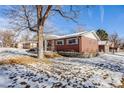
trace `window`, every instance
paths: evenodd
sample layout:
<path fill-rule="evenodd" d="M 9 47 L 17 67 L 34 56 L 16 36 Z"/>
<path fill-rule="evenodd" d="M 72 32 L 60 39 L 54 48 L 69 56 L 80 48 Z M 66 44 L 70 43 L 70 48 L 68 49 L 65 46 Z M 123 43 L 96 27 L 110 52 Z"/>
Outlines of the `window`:
<path fill-rule="evenodd" d="M 24 49 L 29 49 L 30 47 L 30 43 L 24 43 L 23 46 Z"/>
<path fill-rule="evenodd" d="M 64 45 L 64 40 L 57 40 L 56 43 L 56 45 Z"/>
<path fill-rule="evenodd" d="M 67 44 L 70 45 L 78 44 L 78 39 L 77 38 L 73 38 L 71 39 L 67 39 Z"/>

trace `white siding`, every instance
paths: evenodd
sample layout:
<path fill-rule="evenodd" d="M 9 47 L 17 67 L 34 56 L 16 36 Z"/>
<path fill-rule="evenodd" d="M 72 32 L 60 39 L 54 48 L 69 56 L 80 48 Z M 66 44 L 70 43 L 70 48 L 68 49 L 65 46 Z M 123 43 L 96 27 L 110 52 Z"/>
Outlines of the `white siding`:
<path fill-rule="evenodd" d="M 96 36 L 92 33 L 86 33 L 88 34 L 84 34 L 83 36 L 93 39 L 97 40 Z"/>

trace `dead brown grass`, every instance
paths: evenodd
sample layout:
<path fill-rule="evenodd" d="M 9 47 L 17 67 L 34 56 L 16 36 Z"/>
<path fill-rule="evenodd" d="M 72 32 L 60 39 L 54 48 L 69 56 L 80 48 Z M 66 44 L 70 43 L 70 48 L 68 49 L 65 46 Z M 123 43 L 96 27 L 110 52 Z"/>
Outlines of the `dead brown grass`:
<path fill-rule="evenodd" d="M 124 78 L 123 77 L 121 81 L 121 85 L 118 85 L 120 86 L 110 83 L 109 84 L 111 85 L 115 88 L 124 88 Z"/>
<path fill-rule="evenodd" d="M 103 79 L 107 79 L 109 76 L 110 75 L 107 74 L 103 75 Z"/>
<path fill-rule="evenodd" d="M 122 78 L 121 83 L 123 83 L 119 86 L 117 87 L 120 88 L 124 88 L 124 78 Z"/>
<path fill-rule="evenodd" d="M 62 57 L 62 56 L 57 53 L 45 53 L 45 57 L 47 58 L 51 58 Z"/>
<path fill-rule="evenodd" d="M 6 59 L 5 59 L 1 61 L 0 62 L 1 66 L 3 64 L 33 64 L 37 62 L 37 59 L 32 57 L 26 56 L 20 56 L 18 57 L 13 57 Z"/>
<path fill-rule="evenodd" d="M 5 59 L 1 61 L 0 60 L 0 65 L 7 64 L 35 64 L 40 63 L 45 64 L 49 65 L 47 64 L 52 64 L 52 62 L 48 60 L 49 59 L 45 57 L 44 59 L 38 59 L 33 57 L 27 56 L 15 56 L 17 57 L 13 57 Z"/>
<path fill-rule="evenodd" d="M 41 60 L 39 60 L 39 61 L 46 64 L 50 64 L 51 66 L 52 62 L 50 61 L 46 58 L 45 58 Z"/>

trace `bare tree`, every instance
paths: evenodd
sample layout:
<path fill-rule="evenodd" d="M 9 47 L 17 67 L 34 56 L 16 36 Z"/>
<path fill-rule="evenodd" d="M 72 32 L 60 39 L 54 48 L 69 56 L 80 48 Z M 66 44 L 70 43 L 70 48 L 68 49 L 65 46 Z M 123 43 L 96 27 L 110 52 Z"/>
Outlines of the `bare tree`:
<path fill-rule="evenodd" d="M 111 34 L 109 38 L 109 39 L 112 44 L 111 46 L 112 48 L 113 53 L 114 53 L 116 49 L 116 52 L 118 47 L 119 49 L 120 43 L 120 39 L 117 33 L 116 32 L 112 34 Z"/>
<path fill-rule="evenodd" d="M 78 22 L 74 19 L 77 18 L 77 14 L 78 14 L 77 10 L 73 9 L 73 6 L 68 6 L 68 9 L 65 10 L 63 7 L 64 6 L 57 6 L 47 5 L 43 6 L 45 5 L 30 6 L 26 6 L 22 5 L 24 6 L 9 6 L 8 10 L 7 15 L 9 15 L 10 20 L 12 25 L 13 25 L 13 28 L 16 28 L 17 31 L 21 31 L 27 29 L 31 30 L 29 31 L 37 32 L 38 40 L 38 58 L 41 59 L 43 58 L 43 37 L 45 21 L 48 19 L 48 16 L 53 15 L 59 14 L 61 16 L 66 19 L 72 20 L 74 22 Z"/>
<path fill-rule="evenodd" d="M 7 30 L 5 31 L 1 31 L 0 34 L 1 39 L 3 47 L 13 47 L 14 43 L 14 36 L 15 36 L 14 32 Z"/>
<path fill-rule="evenodd" d="M 18 41 L 26 42 L 24 41 L 29 41 L 30 39 L 30 33 L 24 33 L 26 34 L 22 34 L 20 40 Z"/>

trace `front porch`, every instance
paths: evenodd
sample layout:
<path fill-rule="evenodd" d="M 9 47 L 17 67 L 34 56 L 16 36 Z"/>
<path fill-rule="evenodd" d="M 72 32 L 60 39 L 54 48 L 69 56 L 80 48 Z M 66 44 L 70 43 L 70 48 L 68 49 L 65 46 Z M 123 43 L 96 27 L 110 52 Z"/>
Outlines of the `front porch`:
<path fill-rule="evenodd" d="M 54 40 L 44 40 L 44 49 L 45 53 L 47 51 L 55 51 L 55 49 Z"/>
<path fill-rule="evenodd" d="M 57 35 L 44 35 L 44 44 L 43 42 L 44 46 L 43 44 L 44 50 L 45 52 L 50 51 L 55 51 L 55 39 L 59 38 L 58 37 Z"/>

